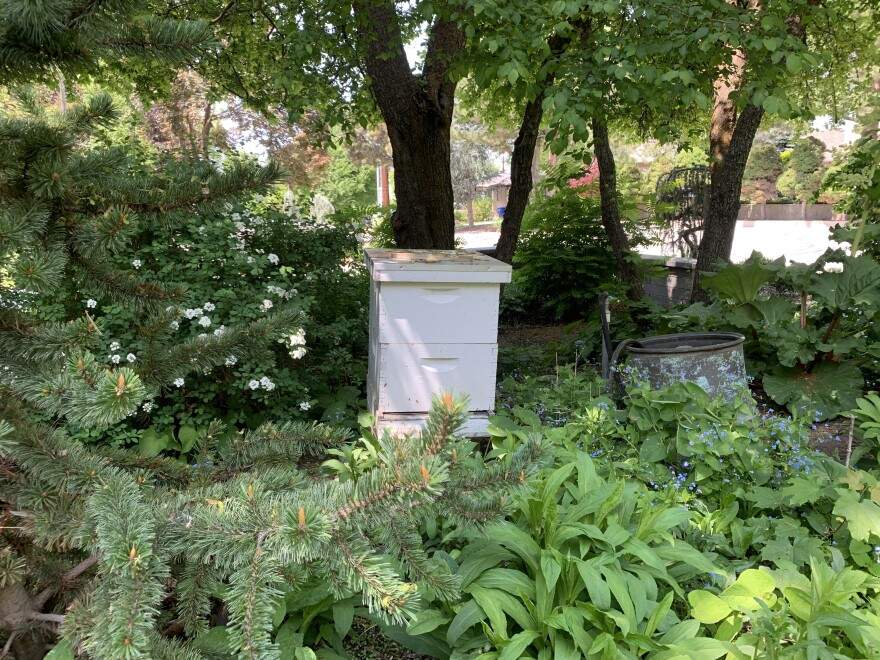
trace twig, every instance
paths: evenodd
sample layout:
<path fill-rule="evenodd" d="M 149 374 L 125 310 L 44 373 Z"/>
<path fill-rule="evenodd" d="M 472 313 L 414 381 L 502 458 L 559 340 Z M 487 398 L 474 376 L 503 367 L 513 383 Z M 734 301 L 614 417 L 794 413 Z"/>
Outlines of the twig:
<path fill-rule="evenodd" d="M 64 584 L 71 582 L 81 575 L 84 572 L 96 564 L 100 560 L 100 555 L 96 554 L 84 560 L 72 568 L 62 576 L 60 582 Z M 45 604 L 60 588 L 58 585 L 48 587 L 38 594 L 34 600 L 34 608 L 41 609 Z"/>
<path fill-rule="evenodd" d="M 9 652 L 14 641 L 18 633 L 14 631 L 9 634 L 10 635 L 3 648 L 0 652 L 0 659 L 5 658 Z"/>
<path fill-rule="evenodd" d="M 847 450 L 846 461 L 845 466 L 849 470 L 852 451 L 854 428 L 854 416 L 850 415 L 850 428 L 849 432 Z"/>
<path fill-rule="evenodd" d="M 34 612 L 31 612 L 28 616 L 29 619 L 36 621 L 50 622 L 54 623 L 63 624 L 65 620 L 65 616 L 57 614 L 50 614 Z"/>

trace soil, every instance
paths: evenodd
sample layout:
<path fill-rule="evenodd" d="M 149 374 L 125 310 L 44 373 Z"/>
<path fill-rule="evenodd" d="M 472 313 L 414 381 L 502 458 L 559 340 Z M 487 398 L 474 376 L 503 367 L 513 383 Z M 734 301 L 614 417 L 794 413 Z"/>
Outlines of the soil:
<path fill-rule="evenodd" d="M 577 329 L 559 325 L 520 325 L 518 326 L 502 326 L 499 330 L 498 340 L 499 346 L 512 348 L 543 347 L 553 344 L 563 344 L 576 338 Z"/>
<path fill-rule="evenodd" d="M 354 660 L 432 660 L 430 656 L 425 656 L 409 650 L 384 635 L 380 627 L 376 624 L 366 619 L 360 618 L 355 618 L 352 625 L 352 630 L 344 643 L 344 648 Z"/>

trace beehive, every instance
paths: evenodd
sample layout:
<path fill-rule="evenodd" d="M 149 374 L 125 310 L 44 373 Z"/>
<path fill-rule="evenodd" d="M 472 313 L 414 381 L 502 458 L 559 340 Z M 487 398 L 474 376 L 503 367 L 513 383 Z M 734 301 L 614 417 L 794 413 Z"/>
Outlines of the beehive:
<path fill-rule="evenodd" d="M 500 284 L 511 281 L 511 269 L 509 265 L 476 252 L 454 251 L 367 249 L 365 259 L 371 278 L 369 366 L 367 388 L 368 404 L 380 428 L 389 426 L 402 433 L 423 426 L 433 394 L 443 391 L 469 394 L 471 418 L 463 433 L 471 436 L 485 435 L 489 415 L 494 408 L 499 292 Z"/>

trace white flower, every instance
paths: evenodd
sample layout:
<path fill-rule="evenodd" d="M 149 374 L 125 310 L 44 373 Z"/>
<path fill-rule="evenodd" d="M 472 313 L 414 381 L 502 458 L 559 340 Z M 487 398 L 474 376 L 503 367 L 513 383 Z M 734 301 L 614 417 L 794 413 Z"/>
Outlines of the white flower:
<path fill-rule="evenodd" d="M 154 405 L 152 402 L 148 401 L 142 405 L 142 409 L 146 412 L 150 412 L 153 409 Z"/>
<path fill-rule="evenodd" d="M 211 320 L 208 316 L 203 316 L 199 319 L 198 324 L 203 327 L 209 327 L 211 324 Z"/>
<path fill-rule="evenodd" d="M 305 347 L 301 346 L 289 352 L 290 356 L 294 359 L 300 359 L 306 354 L 307 350 Z"/>
<path fill-rule="evenodd" d="M 197 336 L 197 338 L 202 339 L 206 339 L 208 335 L 205 333 L 199 333 Z"/>
<path fill-rule="evenodd" d="M 121 348 L 119 342 L 115 341 L 110 343 L 110 350 L 113 351 L 117 351 Z"/>
<path fill-rule="evenodd" d="M 213 334 L 218 337 L 224 334 L 226 329 L 225 326 L 226 325 L 222 325 L 220 326 L 214 330 Z"/>
<path fill-rule="evenodd" d="M 272 391 L 276 386 L 269 378 L 264 376 L 260 380 L 260 384 L 262 388 L 268 391 Z"/>
<path fill-rule="evenodd" d="M 184 384 L 184 378 L 180 377 L 177 377 L 173 382 L 174 385 L 179 388 L 183 386 Z"/>
<path fill-rule="evenodd" d="M 250 264 L 254 263 L 254 258 L 255 257 L 249 256 L 247 258 L 247 263 Z"/>
<path fill-rule="evenodd" d="M 225 359 L 225 366 L 232 366 L 236 364 L 237 362 L 237 358 L 235 355 L 231 355 Z"/>
<path fill-rule="evenodd" d="M 290 346 L 304 346 L 306 342 L 305 339 L 305 332 L 303 328 L 299 328 L 294 334 L 289 337 Z"/>
<path fill-rule="evenodd" d="M 268 299 L 264 299 L 260 307 L 261 311 L 267 311 L 273 307 L 273 305 L 272 301 Z"/>
<path fill-rule="evenodd" d="M 132 363 L 136 361 L 136 355 L 132 353 L 128 353 L 126 357 L 127 361 L 130 363 Z"/>
<path fill-rule="evenodd" d="M 175 312 L 175 308 L 173 305 L 171 306 L 166 307 L 165 312 L 167 313 L 171 313 Z"/>
<path fill-rule="evenodd" d="M 240 222 L 235 222 L 234 225 L 239 232 L 245 231 L 245 227 L 244 223 Z"/>
<path fill-rule="evenodd" d="M 179 323 L 176 321 L 172 321 L 169 325 L 175 331 L 179 329 Z"/>
<path fill-rule="evenodd" d="M 238 221 L 241 219 L 241 215 L 240 214 L 236 212 L 237 213 L 232 213 L 231 217 L 234 221 Z"/>
<path fill-rule="evenodd" d="M 253 390 L 259 389 L 260 385 L 260 381 L 256 380 L 252 380 L 248 382 L 248 387 Z"/>
<path fill-rule="evenodd" d="M 192 319 L 196 317 L 201 315 L 203 310 L 199 308 L 189 309 L 185 310 L 185 315 L 188 319 Z"/>
<path fill-rule="evenodd" d="M 300 409 L 303 411 L 307 411 L 309 410 L 311 406 L 309 402 L 308 401 L 304 401 L 299 404 Z"/>
<path fill-rule="evenodd" d="M 95 308 L 97 305 L 97 301 L 91 298 L 86 301 L 87 308 Z"/>
<path fill-rule="evenodd" d="M 277 265 L 279 262 L 279 258 L 276 254 L 272 253 L 271 253 L 267 255 L 267 258 L 272 265 Z"/>
<path fill-rule="evenodd" d="M 210 195 L 210 192 L 209 188 L 205 187 L 203 187 L 201 191 L 204 196 L 206 196 Z"/>
<path fill-rule="evenodd" d="M 137 259 L 136 259 L 132 261 L 132 265 L 135 269 L 139 269 L 142 265 L 142 264 L 141 260 Z"/>
<path fill-rule="evenodd" d="M 259 194 L 257 194 L 254 196 L 254 200 L 256 203 L 260 203 L 263 202 L 264 198 L 264 196 Z"/>
<path fill-rule="evenodd" d="M 214 304 L 210 302 L 206 302 L 203 306 L 203 310 L 210 312 L 215 310 L 215 306 Z"/>
<path fill-rule="evenodd" d="M 110 357 L 112 363 L 115 364 L 119 364 L 121 359 L 119 355 L 115 354 Z"/>
<path fill-rule="evenodd" d="M 203 235 L 205 234 L 207 230 L 206 226 L 203 225 L 199 227 L 198 230 L 199 235 Z"/>

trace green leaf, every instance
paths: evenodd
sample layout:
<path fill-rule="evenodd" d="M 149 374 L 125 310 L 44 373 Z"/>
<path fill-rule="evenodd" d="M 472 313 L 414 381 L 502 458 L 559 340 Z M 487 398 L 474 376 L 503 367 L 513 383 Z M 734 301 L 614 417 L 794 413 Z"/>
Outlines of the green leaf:
<path fill-rule="evenodd" d="M 802 62 L 800 57 L 795 53 L 790 53 L 786 55 L 786 67 L 790 73 L 796 75 L 800 73 L 802 69 Z"/>
<path fill-rule="evenodd" d="M 842 271 L 825 271 L 813 274 L 809 291 L 816 301 L 820 302 L 833 312 L 844 312 L 853 307 L 870 308 L 880 305 L 880 266 L 868 255 L 853 257 L 844 257 Z"/>
<path fill-rule="evenodd" d="M 860 370 L 851 363 L 825 360 L 820 362 L 808 373 L 800 368 L 779 366 L 771 370 L 763 379 L 763 385 L 766 392 L 776 403 L 787 406 L 791 411 L 799 411 L 812 417 L 818 410 L 823 418 L 832 417 L 855 406 L 855 401 L 861 393 L 864 381 Z"/>
<path fill-rule="evenodd" d="M 536 639 L 541 635 L 537 632 L 532 630 L 527 630 L 519 633 L 510 640 L 509 644 L 504 647 L 497 660 L 519 660 L 522 656 L 524 650 Z"/>
<path fill-rule="evenodd" d="M 333 621 L 336 632 L 343 640 L 348 634 L 352 625 L 354 613 L 354 606 L 351 600 L 335 603 L 332 608 L 333 614 Z"/>
<path fill-rule="evenodd" d="M 841 494 L 834 507 L 833 513 L 846 519 L 850 533 L 857 540 L 868 542 L 871 536 L 880 537 L 880 506 L 868 499 L 862 500 L 857 493 L 851 490 L 846 490 Z"/>
<path fill-rule="evenodd" d="M 418 612 L 414 619 L 406 628 L 406 632 L 412 635 L 420 635 L 431 632 L 440 626 L 448 623 L 451 619 L 438 610 L 431 609 Z"/>
<path fill-rule="evenodd" d="M 494 635 L 500 638 L 507 638 L 507 619 L 500 605 L 499 600 L 494 597 L 493 590 L 485 589 L 475 585 L 471 585 L 470 592 L 479 606 L 488 617 Z"/>
<path fill-rule="evenodd" d="M 714 275 L 704 275 L 702 281 L 704 288 L 714 293 L 719 298 L 731 300 L 739 304 L 754 302 L 762 286 L 775 277 L 776 273 L 783 264 L 777 260 L 769 264 L 763 263 L 763 257 L 758 252 L 753 252 L 749 259 L 738 265 L 727 265 Z"/>
<path fill-rule="evenodd" d="M 714 594 L 704 590 L 698 590 L 688 593 L 688 600 L 691 605 L 691 613 L 693 617 L 702 623 L 707 624 L 712 624 L 717 623 L 728 616 L 733 611 L 723 600 Z"/>
<path fill-rule="evenodd" d="M 162 451 L 169 448 L 171 439 L 170 434 L 166 432 L 160 435 L 156 432 L 154 428 L 149 428 L 144 430 L 138 442 L 138 451 L 143 454 L 150 456 L 156 456 Z"/>
<path fill-rule="evenodd" d="M 547 551 L 544 550 L 541 553 L 541 569 L 546 585 L 547 590 L 551 593 L 554 591 L 556 584 L 561 572 L 561 568 L 555 558 Z"/>
<path fill-rule="evenodd" d="M 181 453 L 186 453 L 191 450 L 199 436 L 199 433 L 193 425 L 182 425 L 178 431 L 178 440 L 181 446 Z"/>
<path fill-rule="evenodd" d="M 609 588 L 598 571 L 591 565 L 583 561 L 576 561 L 577 569 L 588 592 L 591 603 L 597 608 L 602 611 L 608 611 L 611 607 L 611 592 Z"/>
<path fill-rule="evenodd" d="M 774 592 L 775 586 L 775 581 L 769 573 L 754 569 L 747 569 L 740 574 L 735 583 L 726 588 L 719 597 L 728 605 L 733 608 L 744 608 L 748 610 L 755 610 L 759 608 L 758 599 L 771 605 L 775 600 Z"/>
<path fill-rule="evenodd" d="M 44 656 L 44 660 L 75 660 L 74 647 L 69 641 L 62 639 Z"/>
<path fill-rule="evenodd" d="M 486 617 L 486 615 L 475 600 L 468 600 L 460 609 L 452 621 L 447 631 L 446 640 L 450 646 L 454 646 L 457 640 L 470 628 L 478 623 Z"/>

